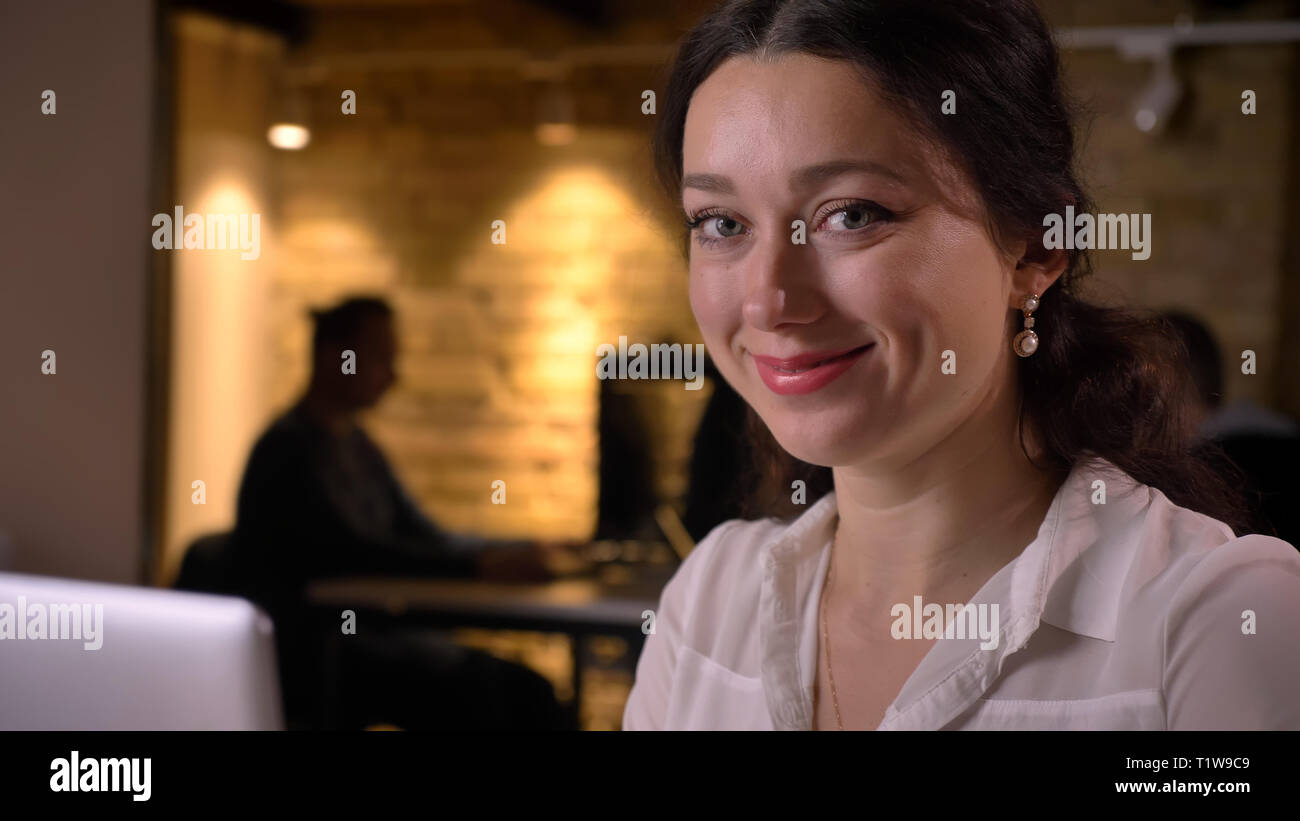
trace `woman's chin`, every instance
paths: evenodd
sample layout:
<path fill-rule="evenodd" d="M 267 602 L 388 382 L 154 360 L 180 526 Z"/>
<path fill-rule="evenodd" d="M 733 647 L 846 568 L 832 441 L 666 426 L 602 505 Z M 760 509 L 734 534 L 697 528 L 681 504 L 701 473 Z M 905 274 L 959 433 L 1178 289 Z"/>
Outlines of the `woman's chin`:
<path fill-rule="evenodd" d="M 860 430 L 855 432 L 843 431 L 817 431 L 805 429 L 801 430 L 779 431 L 773 430 L 773 435 L 784 450 L 799 460 L 815 465 L 826 467 L 848 464 L 856 460 L 854 455 L 861 452 L 864 446 L 863 437 Z"/>

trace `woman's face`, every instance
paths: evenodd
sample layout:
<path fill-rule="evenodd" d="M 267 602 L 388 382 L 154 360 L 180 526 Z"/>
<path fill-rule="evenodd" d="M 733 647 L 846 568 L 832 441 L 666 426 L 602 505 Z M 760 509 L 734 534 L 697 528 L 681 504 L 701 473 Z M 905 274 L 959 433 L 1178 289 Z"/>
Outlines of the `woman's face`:
<path fill-rule="evenodd" d="M 1009 341 L 1014 263 L 999 253 L 983 226 L 972 188 L 962 175 L 929 156 L 912 128 L 889 108 L 849 63 L 791 54 L 768 64 L 745 57 L 728 58 L 694 93 L 685 122 L 683 207 L 689 217 L 703 217 L 690 236 L 690 299 L 705 342 L 721 373 L 758 413 L 784 448 L 802 460 L 829 467 L 917 457 L 1001 391 L 1011 389 L 1014 371 Z M 795 220 L 805 225 L 804 244 L 797 243 Z"/>

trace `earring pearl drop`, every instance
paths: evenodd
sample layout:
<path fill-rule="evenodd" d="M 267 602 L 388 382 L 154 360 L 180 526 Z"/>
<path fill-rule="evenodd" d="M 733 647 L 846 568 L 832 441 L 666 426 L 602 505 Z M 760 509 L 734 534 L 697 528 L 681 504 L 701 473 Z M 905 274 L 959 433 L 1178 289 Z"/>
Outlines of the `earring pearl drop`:
<path fill-rule="evenodd" d="M 1037 350 L 1039 342 L 1037 334 L 1032 330 L 1036 320 L 1030 315 L 1040 306 L 1039 295 L 1033 294 L 1024 298 L 1021 305 L 1021 309 L 1024 315 L 1024 329 L 1013 338 L 1013 349 L 1017 355 L 1023 358 L 1031 355 Z"/>

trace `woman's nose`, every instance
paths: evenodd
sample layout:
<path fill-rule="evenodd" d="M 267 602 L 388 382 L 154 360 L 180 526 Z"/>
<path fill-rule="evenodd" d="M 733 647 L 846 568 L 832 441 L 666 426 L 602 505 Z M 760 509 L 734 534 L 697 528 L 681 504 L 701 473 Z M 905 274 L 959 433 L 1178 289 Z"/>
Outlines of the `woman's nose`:
<path fill-rule="evenodd" d="M 816 267 L 816 257 L 804 246 L 792 242 L 787 236 L 770 239 L 765 245 L 758 247 L 746 261 L 751 267 L 747 272 L 746 293 L 742 313 L 748 324 L 759 330 L 772 331 L 786 324 L 806 324 L 815 321 L 824 313 L 825 303 L 820 294 L 820 279 Z"/>

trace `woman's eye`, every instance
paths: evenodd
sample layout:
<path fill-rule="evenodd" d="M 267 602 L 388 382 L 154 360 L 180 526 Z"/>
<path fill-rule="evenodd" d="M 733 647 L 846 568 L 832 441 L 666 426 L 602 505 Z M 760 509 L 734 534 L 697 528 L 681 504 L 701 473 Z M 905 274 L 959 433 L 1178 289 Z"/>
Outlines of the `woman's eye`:
<path fill-rule="evenodd" d="M 719 244 L 744 233 L 744 227 L 742 223 L 722 213 L 706 211 L 686 218 L 685 225 L 695 236 L 696 242 L 702 246 L 710 246 Z"/>
<path fill-rule="evenodd" d="M 822 226 L 829 226 L 831 231 L 851 231 L 860 230 L 889 217 L 889 212 L 879 206 L 869 203 L 851 203 L 841 205 L 827 216 Z"/>
<path fill-rule="evenodd" d="M 831 215 L 828 221 L 832 224 L 837 224 L 844 229 L 851 230 L 864 227 L 872 221 L 872 215 L 864 208 L 856 207 L 839 211 Z"/>
<path fill-rule="evenodd" d="M 736 220 L 725 217 L 716 217 L 711 220 L 715 225 L 720 236 L 725 237 L 729 237 L 739 235 L 742 229 L 740 223 Z"/>
<path fill-rule="evenodd" d="M 870 201 L 841 200 L 822 210 L 814 222 L 817 231 L 828 230 L 832 233 L 848 233 L 864 231 L 883 221 L 889 221 L 894 215 L 886 209 Z M 725 214 L 714 211 L 705 211 L 686 218 L 685 224 L 696 236 L 696 241 L 703 246 L 715 245 L 744 234 L 746 229 L 743 223 Z"/>

